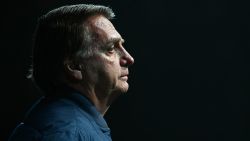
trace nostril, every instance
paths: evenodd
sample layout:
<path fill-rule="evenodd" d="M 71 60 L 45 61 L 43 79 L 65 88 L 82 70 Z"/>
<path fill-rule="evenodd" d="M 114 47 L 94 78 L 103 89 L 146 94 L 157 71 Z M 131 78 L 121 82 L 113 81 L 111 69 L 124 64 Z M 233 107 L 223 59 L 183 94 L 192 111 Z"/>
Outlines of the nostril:
<path fill-rule="evenodd" d="M 127 62 L 125 59 L 121 59 L 120 62 L 121 66 L 126 66 Z"/>
<path fill-rule="evenodd" d="M 120 59 L 120 61 L 121 66 L 126 66 L 127 67 L 133 64 L 134 62 L 134 58 L 129 55 L 125 56 Z"/>

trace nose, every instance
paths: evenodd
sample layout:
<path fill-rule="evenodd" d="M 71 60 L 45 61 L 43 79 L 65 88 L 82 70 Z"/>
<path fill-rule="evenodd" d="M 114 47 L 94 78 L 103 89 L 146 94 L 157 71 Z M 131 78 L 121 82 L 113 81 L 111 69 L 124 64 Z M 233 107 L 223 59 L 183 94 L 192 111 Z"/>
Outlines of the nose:
<path fill-rule="evenodd" d="M 120 59 L 120 62 L 121 66 L 127 66 L 127 67 L 133 64 L 134 64 L 134 59 L 123 47 L 123 54 Z"/>

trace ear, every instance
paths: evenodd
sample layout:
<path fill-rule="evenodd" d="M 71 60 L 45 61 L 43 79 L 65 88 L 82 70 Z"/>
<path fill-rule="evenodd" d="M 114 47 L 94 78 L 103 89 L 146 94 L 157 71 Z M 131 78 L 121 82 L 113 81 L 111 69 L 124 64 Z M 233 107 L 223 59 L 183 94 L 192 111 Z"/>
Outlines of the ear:
<path fill-rule="evenodd" d="M 82 69 L 81 65 L 77 64 L 75 64 L 71 61 L 67 61 L 69 60 L 65 61 L 64 62 L 64 67 L 66 75 L 68 76 L 70 80 L 78 81 L 83 79 L 82 70 Z"/>

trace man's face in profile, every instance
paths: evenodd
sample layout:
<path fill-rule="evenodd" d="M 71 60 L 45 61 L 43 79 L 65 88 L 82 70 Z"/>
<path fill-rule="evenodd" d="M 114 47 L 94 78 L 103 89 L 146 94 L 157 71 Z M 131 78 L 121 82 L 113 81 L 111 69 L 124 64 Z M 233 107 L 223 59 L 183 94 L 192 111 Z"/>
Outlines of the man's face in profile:
<path fill-rule="evenodd" d="M 123 93 L 127 92 L 129 86 L 127 82 L 128 78 L 129 71 L 128 70 L 128 66 L 133 64 L 134 60 L 130 54 L 126 51 L 122 44 L 124 41 L 121 36 L 116 30 L 113 25 L 109 20 L 104 17 L 100 15 L 90 17 L 87 21 L 87 23 L 91 31 L 95 33 L 97 42 L 100 42 L 101 46 L 94 50 L 93 56 L 88 59 L 87 64 L 88 69 L 86 70 L 87 75 L 86 76 L 90 85 L 94 87 L 99 93 L 106 92 L 112 93 L 115 92 Z"/>

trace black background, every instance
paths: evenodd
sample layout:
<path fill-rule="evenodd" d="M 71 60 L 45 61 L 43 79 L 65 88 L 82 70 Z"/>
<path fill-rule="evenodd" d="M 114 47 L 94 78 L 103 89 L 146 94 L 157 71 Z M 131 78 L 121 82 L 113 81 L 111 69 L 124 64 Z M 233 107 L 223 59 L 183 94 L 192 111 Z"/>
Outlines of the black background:
<path fill-rule="evenodd" d="M 111 107 L 105 117 L 109 123 L 114 141 L 216 141 L 245 141 L 250 140 L 250 107 L 249 103 L 250 97 L 250 81 L 249 74 L 250 70 L 249 45 L 249 20 L 250 5 L 247 1 L 211 0 L 130 0 L 123 1 L 113 0 L 96 0 L 89 1 L 79 0 L 72 1 L 60 0 L 31 0 L 29 1 L 17 1 L 1 2 L 1 59 L 1 98 L 0 105 L 1 109 L 0 140 L 6 140 L 10 133 L 21 119 L 27 109 L 40 95 L 32 83 L 26 77 L 30 61 L 31 41 L 37 18 L 51 9 L 62 5 L 84 3 L 101 4 L 111 7 L 117 16 L 113 23 L 126 41 L 125 46 L 135 59 L 135 63 L 130 70 L 130 91 L 125 95 L 120 97 Z"/>

